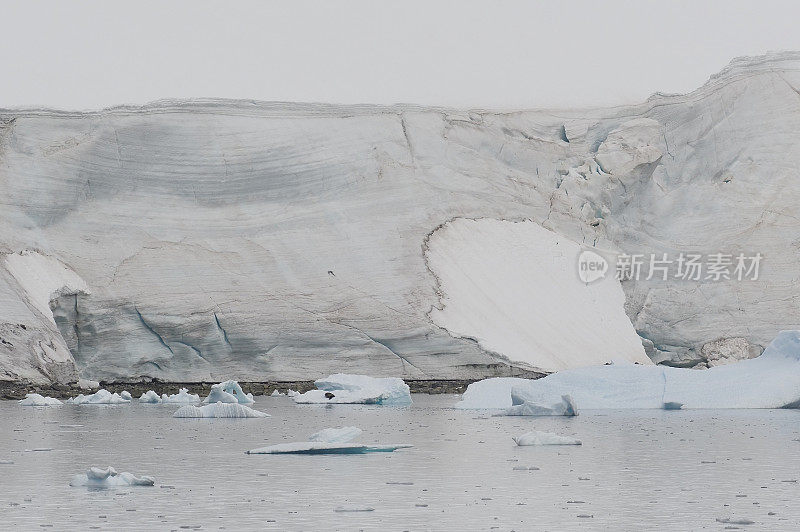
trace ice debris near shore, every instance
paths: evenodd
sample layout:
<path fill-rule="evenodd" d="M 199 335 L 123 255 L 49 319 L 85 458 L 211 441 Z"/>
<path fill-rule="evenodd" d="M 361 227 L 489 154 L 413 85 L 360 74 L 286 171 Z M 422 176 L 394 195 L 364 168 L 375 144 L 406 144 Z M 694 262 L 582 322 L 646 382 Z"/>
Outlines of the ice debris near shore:
<path fill-rule="evenodd" d="M 132 400 L 132 396 L 129 391 L 123 390 L 124 391 L 120 392 L 120 396 L 127 401 L 131 401 Z"/>
<path fill-rule="evenodd" d="M 254 402 L 253 394 L 245 394 L 237 381 L 233 380 L 228 380 L 212 386 L 209 396 L 204 399 L 205 404 L 221 402 L 226 403 L 250 404 Z"/>
<path fill-rule="evenodd" d="M 35 393 L 26 394 L 26 398 L 19 401 L 18 400 L 18 404 L 22 406 L 55 406 L 64 404 L 60 400 L 50 397 L 45 397 L 39 394 Z"/>
<path fill-rule="evenodd" d="M 256 418 L 271 417 L 267 413 L 256 410 L 238 403 L 228 403 L 218 402 L 199 407 L 192 405 L 183 406 L 176 411 L 173 415 L 174 418 Z"/>
<path fill-rule="evenodd" d="M 407 405 L 412 403 L 409 386 L 401 378 L 376 378 L 362 375 L 334 374 L 326 378 L 315 381 L 317 389 L 293 396 L 294 401 L 299 404 L 314 403 L 362 404 L 397 405 Z"/>
<path fill-rule="evenodd" d="M 139 403 L 148 404 L 158 404 L 162 402 L 162 400 L 156 392 L 152 390 L 149 390 L 141 395 L 139 399 L 138 398 Z"/>
<path fill-rule="evenodd" d="M 112 467 L 102 468 L 90 467 L 85 474 L 79 474 L 75 475 L 70 483 L 70 486 L 77 487 L 106 488 L 140 486 L 153 486 L 155 482 L 154 477 L 144 476 L 138 477 L 128 472 L 119 473 Z"/>
<path fill-rule="evenodd" d="M 161 399 L 163 403 L 196 403 L 200 402 L 200 397 L 196 394 L 190 394 L 186 388 L 180 388 L 178 394 L 169 395 L 165 394 L 162 394 Z"/>
<path fill-rule="evenodd" d="M 489 379 L 470 384 L 455 408 L 468 409 L 506 409 L 526 403 L 545 404 L 555 403 L 567 393 L 584 409 L 661 409 L 668 405 L 681 404 L 683 409 L 713 408 L 800 408 L 800 331 L 782 331 L 769 345 L 761 356 L 733 364 L 713 367 L 703 371 L 662 366 L 646 366 L 631 364 L 615 364 L 566 370 L 535 380 L 508 378 Z"/>
<path fill-rule="evenodd" d="M 130 404 L 130 400 L 123 397 L 117 393 L 112 393 L 105 389 L 100 389 L 95 393 L 87 396 L 83 394 L 80 394 L 73 398 L 65 400 L 67 404 L 84 405 L 111 405 Z"/>
<path fill-rule="evenodd" d="M 538 431 L 534 430 L 517 437 L 512 438 L 518 446 L 560 445 L 583 445 L 580 440 L 568 437 L 558 435 L 553 433 Z"/>

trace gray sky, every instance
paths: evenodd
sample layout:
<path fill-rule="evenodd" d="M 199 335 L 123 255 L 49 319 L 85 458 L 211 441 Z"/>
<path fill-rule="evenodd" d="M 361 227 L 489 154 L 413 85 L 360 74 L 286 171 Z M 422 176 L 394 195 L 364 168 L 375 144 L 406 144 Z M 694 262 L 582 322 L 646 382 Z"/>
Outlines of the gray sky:
<path fill-rule="evenodd" d="M 39 105 L 70 109 L 89 109 L 124 103 L 142 103 L 161 98 L 198 96 L 351 103 L 414 103 L 472 107 L 515 108 L 608 105 L 641 101 L 655 91 L 685 92 L 697 87 L 736 56 L 761 54 L 769 50 L 800 49 L 800 4 L 789 1 L 527 1 L 344 1 L 230 2 L 201 0 L 44 2 L 0 0 L 0 107 Z"/>

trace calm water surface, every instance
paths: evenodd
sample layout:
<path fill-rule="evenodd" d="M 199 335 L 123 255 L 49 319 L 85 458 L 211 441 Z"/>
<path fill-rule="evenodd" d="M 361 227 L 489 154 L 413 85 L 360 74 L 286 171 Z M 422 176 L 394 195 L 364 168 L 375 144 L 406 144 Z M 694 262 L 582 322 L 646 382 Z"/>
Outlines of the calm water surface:
<path fill-rule="evenodd" d="M 173 419 L 174 405 L 81 406 L 31 408 L 0 400 L 0 463 L 0 485 L 0 528 L 7 530 L 243 530 L 725 530 L 800 530 L 800 410 L 700 411 L 585 411 L 577 418 L 492 417 L 481 412 L 451 410 L 458 397 L 416 395 L 410 408 L 296 405 L 287 398 L 258 397 L 254 407 L 272 414 L 267 419 L 208 420 Z M 416 447 L 387 454 L 326 456 L 244 455 L 245 450 L 276 443 L 306 440 L 309 434 L 323 428 L 354 424 L 365 431 L 357 441 L 380 443 L 410 443 Z M 69 487 L 70 477 L 92 465 L 156 477 L 156 487 L 97 490 Z M 579 437 L 583 446 L 517 447 L 510 437 L 534 429 Z M 717 519 L 748 520 L 754 524 L 720 523 Z"/>

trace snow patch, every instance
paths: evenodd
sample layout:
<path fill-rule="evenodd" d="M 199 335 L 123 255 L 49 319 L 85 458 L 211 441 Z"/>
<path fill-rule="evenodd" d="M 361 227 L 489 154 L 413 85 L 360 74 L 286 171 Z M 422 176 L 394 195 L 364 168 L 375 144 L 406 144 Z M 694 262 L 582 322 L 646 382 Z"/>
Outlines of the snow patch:
<path fill-rule="evenodd" d="M 517 364 L 545 371 L 552 371 L 604 363 L 615 357 L 646 364 L 653 364 L 645 353 L 641 342 L 624 310 L 625 296 L 612 271 L 603 278 L 588 284 L 578 278 L 578 255 L 586 248 L 531 221 L 515 222 L 492 219 L 456 219 L 444 225 L 430 236 L 426 252 L 429 267 L 439 280 L 442 306 L 431 310 L 430 317 L 434 323 L 458 337 L 475 339 L 484 349 L 498 354 Z"/>
<path fill-rule="evenodd" d="M 50 306 L 50 300 L 60 296 L 87 292 L 87 286 L 84 280 L 68 267 L 54 257 L 42 255 L 34 251 L 22 251 L 24 252 L 5 255 L 5 266 L 8 271 L 26 292 L 30 303 L 55 326 L 55 321 Z"/>

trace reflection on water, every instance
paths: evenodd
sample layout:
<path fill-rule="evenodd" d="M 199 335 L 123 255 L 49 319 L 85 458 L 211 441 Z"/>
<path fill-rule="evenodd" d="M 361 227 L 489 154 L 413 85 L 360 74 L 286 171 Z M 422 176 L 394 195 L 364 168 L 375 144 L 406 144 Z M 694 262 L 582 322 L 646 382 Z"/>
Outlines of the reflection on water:
<path fill-rule="evenodd" d="M 294 405 L 288 398 L 257 397 L 255 407 L 273 415 L 264 419 L 172 419 L 176 405 L 21 407 L 14 402 L 0 402 L 0 512 L 5 530 L 81 530 L 264 529 L 287 530 L 514 530 L 691 529 L 800 530 L 800 410 L 704 411 L 585 411 L 577 418 L 492 417 L 487 414 L 449 409 L 458 397 L 416 395 L 412 407 Z M 386 454 L 311 456 L 245 455 L 244 450 L 303 439 L 324 427 L 352 425 L 365 429 L 357 441 L 369 443 L 410 443 L 416 447 Z M 156 477 L 156 487 L 95 490 L 68 487 L 71 477 L 92 465 Z M 574 436 L 584 441 L 582 446 L 516 447 L 510 437 L 534 429 Z"/>

